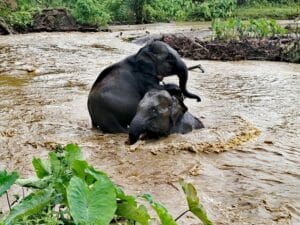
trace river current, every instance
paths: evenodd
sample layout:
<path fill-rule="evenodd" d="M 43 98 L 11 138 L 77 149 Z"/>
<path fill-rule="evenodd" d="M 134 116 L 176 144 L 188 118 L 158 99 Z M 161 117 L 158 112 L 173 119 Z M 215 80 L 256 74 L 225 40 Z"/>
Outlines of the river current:
<path fill-rule="evenodd" d="M 168 207 L 174 218 L 186 209 L 186 203 L 178 182 L 179 177 L 191 182 L 196 186 L 202 202 L 214 224 L 294 224 L 300 224 L 300 64 L 260 61 L 243 61 L 231 62 L 209 61 L 196 61 L 184 59 L 188 66 L 200 64 L 204 67 L 205 73 L 195 70 L 189 72 L 188 89 L 202 98 L 201 103 L 186 98 L 185 102 L 191 112 L 202 120 L 206 128 L 186 135 L 173 135 L 159 140 L 141 141 L 132 146 L 125 145 L 127 134 L 115 135 L 103 134 L 92 129 L 86 105 L 89 90 L 100 72 L 107 66 L 137 52 L 141 46 L 123 40 L 131 37 L 142 36 L 146 31 L 152 34 L 168 32 L 185 32 L 196 29 L 207 34 L 207 24 L 162 24 L 142 26 L 124 26 L 112 27 L 112 32 L 104 33 L 36 33 L 6 36 L 0 36 L 0 169 L 17 170 L 25 177 L 33 174 L 31 160 L 33 156 L 46 157 L 49 151 L 57 144 L 76 143 L 81 146 L 88 161 L 97 168 L 109 173 L 112 179 L 129 193 L 149 193 Z M 179 220 L 179 224 L 200 224 L 190 213 Z M 165 82 L 179 82 L 176 77 L 165 79 Z M 5 201 L 1 201 L 0 206 L 2 210 L 8 209 Z"/>

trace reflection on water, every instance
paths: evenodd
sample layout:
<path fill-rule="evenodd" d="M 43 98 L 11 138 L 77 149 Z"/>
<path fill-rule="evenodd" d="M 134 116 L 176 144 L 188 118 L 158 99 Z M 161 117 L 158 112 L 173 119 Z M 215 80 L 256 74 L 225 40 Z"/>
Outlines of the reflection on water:
<path fill-rule="evenodd" d="M 300 224 L 300 152 L 299 85 L 300 65 L 284 63 L 251 61 L 229 62 L 201 61 L 206 73 L 191 71 L 188 86 L 190 91 L 201 96 L 202 102 L 198 103 L 194 100 L 186 99 L 189 110 L 203 121 L 207 128 L 185 135 L 173 135 L 158 141 L 140 141 L 133 146 L 125 146 L 127 135 L 113 135 L 103 134 L 91 129 L 86 104 L 89 89 L 99 73 L 104 67 L 136 52 L 140 46 L 122 41 L 118 31 L 123 29 L 123 35 L 143 35 L 146 30 L 152 33 L 197 29 L 196 24 L 180 26 L 170 25 L 151 25 L 141 29 L 137 27 L 115 27 L 111 33 L 42 33 L 0 37 L 0 168 L 17 169 L 25 176 L 32 174 L 32 169 L 29 162 L 34 155 L 45 157 L 48 151 L 57 143 L 75 142 L 81 145 L 89 161 L 95 166 L 108 172 L 116 183 L 124 187 L 129 193 L 146 192 L 153 194 L 168 207 L 175 217 L 185 210 L 185 202 L 177 181 L 181 177 L 193 182 L 196 186 L 211 218 L 218 224 Z M 180 224 L 197 224 L 195 218 L 189 216 L 179 220 Z M 199 64 L 195 61 L 186 60 L 188 65 Z M 167 80 L 177 82 L 177 78 L 173 77 Z M 1 208 L 6 208 L 6 204 L 2 203 Z"/>

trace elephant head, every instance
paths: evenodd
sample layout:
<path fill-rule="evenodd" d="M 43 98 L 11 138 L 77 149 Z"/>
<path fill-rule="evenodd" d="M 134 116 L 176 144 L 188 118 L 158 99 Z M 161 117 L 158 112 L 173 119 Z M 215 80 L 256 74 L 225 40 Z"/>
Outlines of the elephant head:
<path fill-rule="evenodd" d="M 177 74 L 179 78 L 179 85 L 182 92 L 185 97 L 197 99 L 197 101 L 201 101 L 200 97 L 187 91 L 186 86 L 188 78 L 188 69 L 186 65 L 177 52 L 167 44 L 163 42 L 159 41 L 153 41 L 141 49 L 135 56 L 137 61 L 138 69 L 142 71 L 146 74 L 152 76 L 156 76 L 158 80 L 162 80 L 164 77 Z"/>
<path fill-rule="evenodd" d="M 145 134 L 151 137 L 155 137 L 164 136 L 169 134 L 171 129 L 187 110 L 187 107 L 176 97 L 170 95 L 168 91 L 164 90 L 159 90 L 153 89 L 146 93 L 144 97 L 140 102 L 138 106 L 137 112 L 135 116 L 130 125 L 129 134 L 129 144 L 133 144 L 139 139 L 140 135 Z"/>

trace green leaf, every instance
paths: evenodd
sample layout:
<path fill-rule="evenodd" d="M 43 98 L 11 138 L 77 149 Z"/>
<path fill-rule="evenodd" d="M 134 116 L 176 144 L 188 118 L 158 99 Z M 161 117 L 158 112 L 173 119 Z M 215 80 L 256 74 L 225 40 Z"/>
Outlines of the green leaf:
<path fill-rule="evenodd" d="M 186 196 L 189 208 L 190 211 L 201 220 L 204 225 L 213 225 L 213 224 L 209 219 L 202 204 L 201 204 L 199 199 L 197 195 L 197 192 L 195 188 L 192 184 L 188 183 L 186 183 L 182 180 L 181 179 L 180 183 L 184 192 Z"/>
<path fill-rule="evenodd" d="M 119 204 L 118 203 L 118 207 L 116 213 L 119 216 L 123 217 L 127 219 L 133 220 L 143 225 L 148 225 L 149 223 L 150 217 L 147 211 L 144 207 L 138 207 L 131 204 L 127 202 L 123 202 Z"/>
<path fill-rule="evenodd" d="M 43 190 L 39 190 L 36 192 L 32 193 L 22 200 L 20 203 L 13 207 L 9 214 L 4 221 L 6 225 L 10 225 L 13 224 L 14 220 L 15 220 L 24 216 L 28 216 L 33 215 L 40 212 L 50 203 L 52 194 L 54 190 L 49 188 Z"/>
<path fill-rule="evenodd" d="M 105 173 L 100 171 L 96 171 L 93 167 L 90 167 L 85 170 L 85 171 L 87 175 L 88 176 L 86 177 L 91 176 L 96 180 L 102 182 L 100 183 L 104 183 L 114 189 L 114 190 L 116 194 L 116 187 L 110 179 Z M 91 179 L 90 177 L 89 179 Z"/>
<path fill-rule="evenodd" d="M 149 202 L 152 207 L 156 212 L 160 219 L 162 225 L 177 225 L 176 221 L 173 218 L 168 212 L 166 208 L 161 204 L 153 201 L 153 200 L 152 196 L 148 194 L 144 194 L 143 197 L 145 199 Z"/>
<path fill-rule="evenodd" d="M 29 178 L 25 179 L 17 179 L 16 184 L 20 185 L 20 186 L 32 188 L 43 189 L 49 186 L 50 183 L 53 177 L 52 176 L 48 176 L 41 179 L 40 179 L 36 177 Z"/>
<path fill-rule="evenodd" d="M 90 188 L 87 185 L 83 180 L 78 177 L 72 177 L 72 178 L 67 189 L 67 196 L 71 214 L 76 224 L 89 224 L 108 225 L 113 218 L 117 207 L 116 202 L 116 195 L 114 187 L 111 184 L 111 182 L 99 181 L 95 182 Z"/>
<path fill-rule="evenodd" d="M 122 201 L 122 202 L 125 201 L 130 204 L 134 206 L 138 206 L 137 205 L 135 197 L 128 195 L 126 195 L 122 189 L 116 186 L 115 187 L 117 198 L 118 199 Z"/>
<path fill-rule="evenodd" d="M 7 173 L 7 171 L 0 171 L 0 196 L 1 196 L 14 184 L 18 177 L 18 176 L 17 172 L 13 172 L 10 174 Z"/>
<path fill-rule="evenodd" d="M 72 144 L 68 144 L 65 148 L 66 155 L 65 156 L 66 159 L 69 163 L 69 165 L 73 165 L 71 164 L 76 160 L 83 160 L 82 152 L 81 151 L 78 145 Z"/>
<path fill-rule="evenodd" d="M 50 164 L 51 169 L 51 173 L 55 176 L 59 176 L 61 172 L 62 168 L 61 162 L 58 158 L 56 154 L 57 153 L 51 152 L 49 152 L 48 157 Z"/>
<path fill-rule="evenodd" d="M 33 158 L 32 163 L 34 167 L 36 174 L 38 178 L 42 178 L 49 175 L 50 174 L 45 164 L 40 158 L 35 158 L 34 156 L 34 160 Z"/>
<path fill-rule="evenodd" d="M 84 180 L 86 175 L 85 170 L 89 166 L 87 162 L 83 160 L 74 160 L 71 166 L 71 168 L 76 176 L 77 176 Z"/>

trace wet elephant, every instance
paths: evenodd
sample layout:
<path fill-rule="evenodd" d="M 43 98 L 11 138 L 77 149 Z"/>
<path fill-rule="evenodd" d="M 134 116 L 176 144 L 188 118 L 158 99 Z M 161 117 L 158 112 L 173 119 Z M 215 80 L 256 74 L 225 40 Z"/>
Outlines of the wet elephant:
<path fill-rule="evenodd" d="M 186 65 L 175 50 L 163 42 L 159 41 L 153 41 L 142 48 L 135 54 L 124 59 L 124 60 L 110 66 L 102 71 L 93 85 L 88 97 L 88 108 L 93 127 L 97 127 L 104 132 L 115 133 L 127 132 L 127 128 L 134 116 L 138 105 L 145 93 L 154 88 L 158 89 L 162 89 L 159 82 L 163 77 L 178 74 L 180 88 L 184 96 L 197 99 L 198 102 L 201 98 L 187 91 L 186 86 L 188 75 L 188 71 Z"/>
<path fill-rule="evenodd" d="M 144 97 L 140 102 L 138 106 L 137 112 L 130 125 L 129 131 L 129 135 L 128 144 L 134 144 L 138 140 L 141 135 L 148 138 L 156 138 L 167 135 L 173 133 L 179 133 L 184 134 L 189 132 L 195 129 L 199 129 L 204 127 L 201 121 L 188 112 L 186 107 L 183 102 L 183 98 L 178 90 L 171 88 L 170 90 L 168 86 L 167 90 L 161 90 L 153 89 L 146 93 Z"/>

